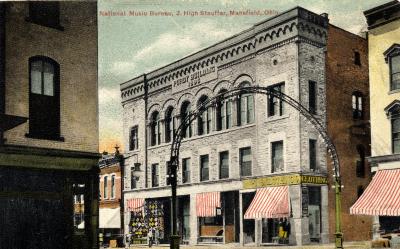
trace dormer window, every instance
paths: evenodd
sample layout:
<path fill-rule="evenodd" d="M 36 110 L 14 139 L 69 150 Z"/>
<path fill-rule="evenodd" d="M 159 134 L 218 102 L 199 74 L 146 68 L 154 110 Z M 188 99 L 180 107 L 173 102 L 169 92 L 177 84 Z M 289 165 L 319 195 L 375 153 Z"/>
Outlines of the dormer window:
<path fill-rule="evenodd" d="M 398 44 L 393 44 L 391 47 L 384 52 L 385 59 L 386 63 L 388 63 L 389 67 L 390 87 L 390 91 L 400 89 L 400 45 Z"/>

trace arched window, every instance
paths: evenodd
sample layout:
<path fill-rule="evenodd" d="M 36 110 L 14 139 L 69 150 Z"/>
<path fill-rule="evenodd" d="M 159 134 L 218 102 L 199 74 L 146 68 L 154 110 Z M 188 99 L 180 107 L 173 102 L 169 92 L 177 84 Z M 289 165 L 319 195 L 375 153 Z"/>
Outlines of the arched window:
<path fill-rule="evenodd" d="M 212 111 L 211 107 L 207 107 L 209 108 L 203 108 L 203 111 L 197 120 L 198 128 L 198 135 L 201 135 L 210 133 L 211 127 L 211 121 Z M 206 103 L 208 101 L 208 97 L 206 96 L 202 96 L 199 100 L 198 105 L 199 107 Z"/>
<path fill-rule="evenodd" d="M 391 131 L 392 153 L 395 154 L 399 154 L 400 152 L 400 102 L 399 100 L 395 100 L 385 108 L 385 111 L 391 123 Z"/>
<path fill-rule="evenodd" d="M 151 132 L 151 146 L 157 145 L 160 144 L 161 137 L 160 122 L 160 116 L 158 111 L 156 111 L 152 113 L 151 118 L 150 128 Z"/>
<path fill-rule="evenodd" d="M 216 126 L 217 130 L 221 130 L 230 128 L 232 125 L 232 105 L 230 100 L 221 98 L 217 100 L 216 115 Z M 223 89 L 218 93 L 221 94 L 227 91 Z"/>
<path fill-rule="evenodd" d="M 192 127 L 189 121 L 190 120 L 184 120 L 188 117 L 189 117 L 191 110 L 191 106 L 190 102 L 186 101 L 182 104 L 180 116 L 181 116 L 181 122 L 183 122 L 183 126 L 182 133 L 183 138 L 188 138 L 192 136 Z"/>
<path fill-rule="evenodd" d="M 357 91 L 358 92 L 353 92 L 352 97 L 352 108 L 353 118 L 356 119 L 362 119 L 363 117 L 363 97 L 362 93 Z"/>
<path fill-rule="evenodd" d="M 27 136 L 36 138 L 62 140 L 60 136 L 60 107 L 59 72 L 59 64 L 55 61 L 47 57 L 41 56 L 36 56 L 29 59 L 29 69 L 30 73 L 29 78 L 30 83 L 29 100 L 29 133 Z"/>
<path fill-rule="evenodd" d="M 172 106 L 170 106 L 167 110 L 165 114 L 165 142 L 171 142 L 173 138 L 173 135 L 175 127 L 174 123 L 173 110 L 174 110 Z"/>
<path fill-rule="evenodd" d="M 238 106 L 237 110 L 238 110 L 237 116 L 238 118 L 237 123 L 238 121 L 238 126 L 247 124 L 255 122 L 254 121 L 254 98 L 252 94 L 248 93 L 243 93 L 239 95 L 239 96 L 237 104 Z M 240 87 L 247 87 L 251 85 L 247 82 L 240 84 Z"/>
<path fill-rule="evenodd" d="M 389 65 L 390 90 L 395 90 L 400 89 L 400 44 L 395 43 L 391 46 L 384 52 L 385 60 Z"/>

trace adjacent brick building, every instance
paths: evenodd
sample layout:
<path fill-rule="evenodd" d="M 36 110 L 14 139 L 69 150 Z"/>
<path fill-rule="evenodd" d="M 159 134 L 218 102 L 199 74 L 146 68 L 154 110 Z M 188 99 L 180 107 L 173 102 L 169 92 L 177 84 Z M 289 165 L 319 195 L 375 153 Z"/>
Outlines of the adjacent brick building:
<path fill-rule="evenodd" d="M 86 248 L 98 248 L 97 238 L 98 218 L 98 118 L 97 67 L 97 2 L 2 2 L 0 8 L 0 180 L 0 248 Z"/>
<path fill-rule="evenodd" d="M 369 178 L 357 178 L 354 164 L 359 156 L 356 148 L 358 144 L 364 145 L 367 154 L 369 150 L 364 127 L 368 108 L 364 99 L 368 94 L 367 86 L 368 80 L 363 73 L 367 69 L 365 40 L 329 24 L 326 14 L 318 15 L 302 8 L 296 7 L 257 24 L 251 28 L 209 47 L 149 73 L 121 84 L 121 93 L 124 117 L 125 167 L 126 186 L 124 190 L 125 206 L 125 233 L 131 233 L 139 239 L 146 234 L 149 227 L 154 227 L 160 231 L 162 241 L 167 242 L 170 234 L 170 188 L 167 181 L 168 167 L 173 130 L 179 126 L 191 110 L 221 92 L 243 86 L 263 86 L 285 93 L 306 107 L 321 123 L 325 124 L 334 142 L 342 144 L 341 138 L 346 136 L 345 146 L 338 146 L 339 156 L 342 160 L 342 171 L 349 189 L 343 197 L 345 205 L 355 201 L 358 185 L 364 186 Z M 185 123 L 184 139 L 180 147 L 178 181 L 178 228 L 184 242 L 194 244 L 211 242 L 247 244 L 286 243 L 300 245 L 314 242 L 328 243 L 331 231 L 329 227 L 334 225 L 329 212 L 334 213 L 328 181 L 327 153 L 325 145 L 316 129 L 304 119 L 298 111 L 274 97 L 262 95 L 241 94 L 210 107 L 190 125 Z M 356 80 L 352 80 L 346 75 L 339 79 L 336 69 L 340 63 L 347 70 L 357 71 Z M 274 206 L 271 214 L 262 213 L 257 202 L 263 199 L 261 206 Z M 281 237 L 278 228 L 283 225 L 289 232 L 288 238 Z M 361 65 L 354 65 L 355 52 L 359 53 Z M 282 196 L 278 201 L 268 197 L 268 193 Z M 357 92 L 354 111 L 352 105 L 352 94 Z M 349 234 L 348 240 L 357 239 L 355 234 Z M 146 213 L 144 221 L 140 220 L 141 211 Z M 144 227 L 137 224 L 148 223 Z M 343 208 L 344 215 L 349 211 Z M 352 178 L 356 179 L 354 187 Z"/>

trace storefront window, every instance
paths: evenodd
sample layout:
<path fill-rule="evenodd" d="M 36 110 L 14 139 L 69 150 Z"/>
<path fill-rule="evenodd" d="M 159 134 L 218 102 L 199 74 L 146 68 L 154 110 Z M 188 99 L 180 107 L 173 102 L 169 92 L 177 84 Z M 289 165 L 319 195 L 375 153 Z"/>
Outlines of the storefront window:
<path fill-rule="evenodd" d="M 73 184 L 73 220 L 74 228 L 75 232 L 79 232 L 85 229 L 85 204 L 84 200 L 85 198 L 84 194 L 85 190 L 85 184 Z"/>
<path fill-rule="evenodd" d="M 262 219 L 262 243 L 286 244 L 288 244 L 289 240 L 288 240 L 290 233 L 290 223 L 288 219 L 286 218 L 278 218 L 276 219 Z"/>
<path fill-rule="evenodd" d="M 320 242 L 321 226 L 321 187 L 310 186 L 308 187 L 309 201 L 308 209 L 309 221 L 309 228 L 310 240 L 313 242 Z"/>

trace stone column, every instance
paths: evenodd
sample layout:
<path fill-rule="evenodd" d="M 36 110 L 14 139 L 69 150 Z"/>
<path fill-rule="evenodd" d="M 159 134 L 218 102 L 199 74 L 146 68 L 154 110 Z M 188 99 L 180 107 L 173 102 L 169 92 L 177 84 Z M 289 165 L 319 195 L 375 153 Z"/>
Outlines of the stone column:
<path fill-rule="evenodd" d="M 256 219 L 255 222 L 255 244 L 256 246 L 260 246 L 262 239 L 262 223 L 261 219 Z"/>
<path fill-rule="evenodd" d="M 298 246 L 304 245 L 305 244 L 309 244 L 310 240 L 309 232 L 308 225 L 309 227 L 308 217 L 302 217 L 302 202 L 301 185 L 290 185 L 289 188 L 289 197 L 290 195 L 292 214 L 293 216 L 291 220 L 291 233 L 289 238 L 289 242 Z"/>
<path fill-rule="evenodd" d="M 380 227 L 379 216 L 372 216 L 372 238 L 373 240 L 381 238 L 380 237 Z"/>
<path fill-rule="evenodd" d="M 327 184 L 323 186 L 321 186 L 321 243 L 325 244 L 328 243 L 329 243 L 329 216 L 328 197 L 329 193 Z"/>
<path fill-rule="evenodd" d="M 190 235 L 189 244 L 192 245 L 196 245 L 198 240 L 199 233 L 198 228 L 198 218 L 196 212 L 196 194 L 190 194 L 190 219 L 189 217 L 190 223 Z"/>

